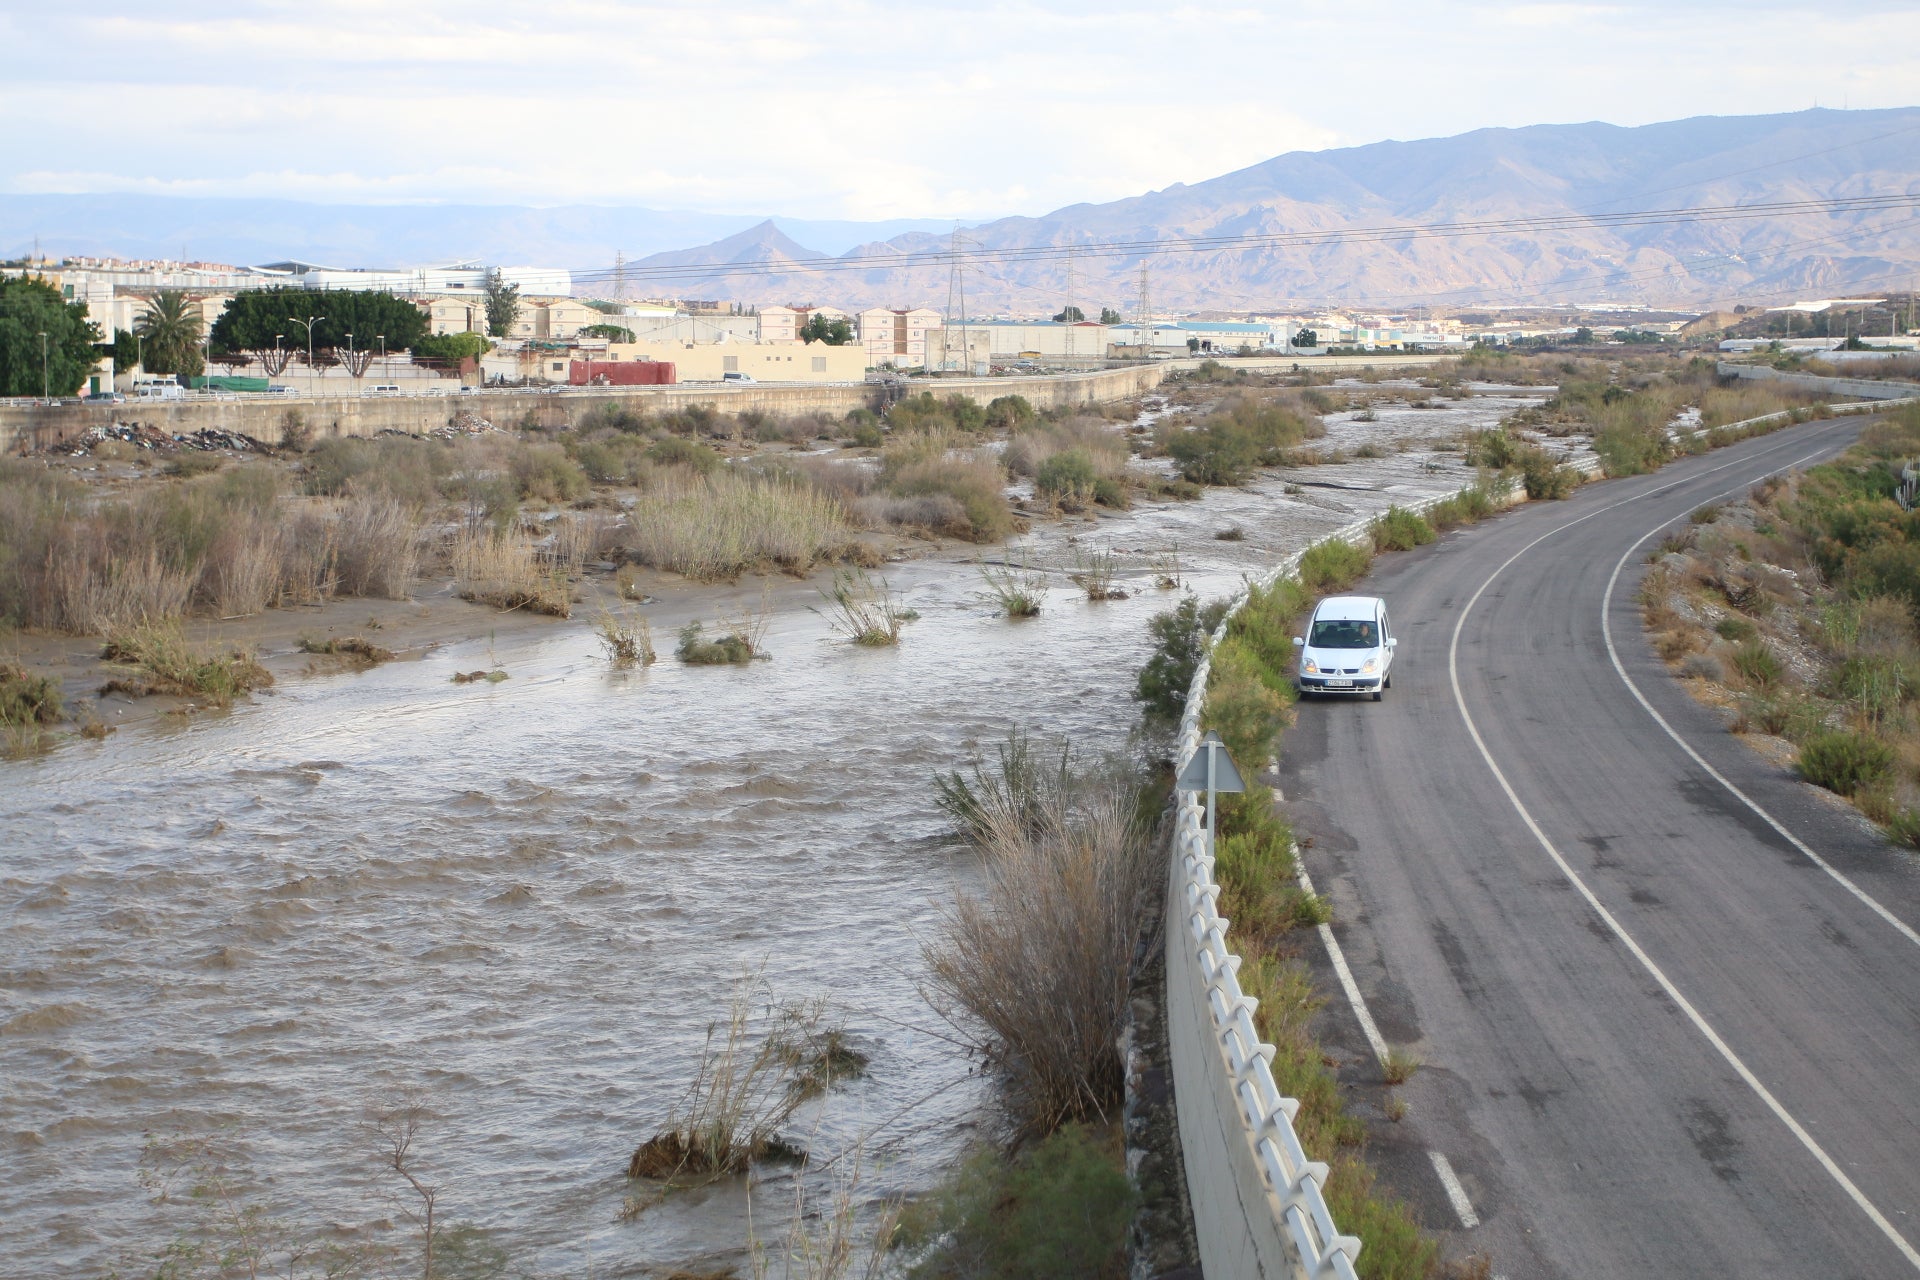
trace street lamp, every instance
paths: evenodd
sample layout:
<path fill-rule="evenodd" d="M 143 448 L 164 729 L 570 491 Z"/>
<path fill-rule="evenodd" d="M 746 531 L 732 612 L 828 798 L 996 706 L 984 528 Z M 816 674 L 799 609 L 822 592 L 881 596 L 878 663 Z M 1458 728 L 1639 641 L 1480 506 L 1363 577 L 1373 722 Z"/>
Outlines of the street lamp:
<path fill-rule="evenodd" d="M 280 373 L 284 373 L 285 365 L 282 360 L 280 353 L 283 334 L 275 334 L 275 355 L 273 363 L 278 369 Z M 269 376 L 279 376 L 277 373 Z"/>
<path fill-rule="evenodd" d="M 39 330 L 38 335 L 42 339 L 43 357 L 43 399 L 50 400 L 50 379 L 48 353 L 48 332 Z"/>
<path fill-rule="evenodd" d="M 310 380 L 315 376 L 313 360 L 313 327 L 315 323 L 327 318 L 319 315 L 313 315 L 303 320 L 297 317 L 287 317 L 289 323 L 300 323 L 305 327 L 307 342 L 307 350 Z"/>
<path fill-rule="evenodd" d="M 391 384 L 391 378 L 386 349 L 386 340 L 384 334 L 379 334 L 377 338 L 380 344 L 380 355 L 383 373 L 383 384 Z"/>
<path fill-rule="evenodd" d="M 347 364 L 350 374 L 354 377 L 355 393 L 356 397 L 360 396 L 361 390 L 360 375 L 357 368 L 354 356 L 353 340 L 354 335 L 348 331 L 345 335 L 349 346 L 349 359 Z"/>

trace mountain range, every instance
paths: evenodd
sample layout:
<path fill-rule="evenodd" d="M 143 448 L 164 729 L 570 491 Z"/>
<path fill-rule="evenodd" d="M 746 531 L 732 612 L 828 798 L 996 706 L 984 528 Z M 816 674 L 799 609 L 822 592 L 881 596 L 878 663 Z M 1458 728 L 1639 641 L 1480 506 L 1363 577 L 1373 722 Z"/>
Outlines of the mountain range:
<path fill-rule="evenodd" d="M 1134 314 L 1144 273 L 1152 307 L 1242 311 L 1333 302 L 1401 307 L 1612 302 L 1682 306 L 1912 287 L 1920 255 L 1920 108 L 1695 118 L 1632 128 L 1593 122 L 1479 130 L 1451 137 L 1287 154 L 1207 181 L 959 229 L 941 221 L 827 222 L 601 207 L 359 206 L 141 196 L 0 196 L 0 253 L 19 254 L 36 234 L 45 252 L 174 257 L 184 245 L 196 258 L 253 263 L 290 258 L 340 265 L 407 265 L 461 257 L 570 267 L 585 296 L 612 294 L 615 251 L 628 256 L 624 294 L 868 306 L 944 305 L 957 290 L 969 312 L 1047 313 L 1067 303 Z M 1889 194 L 1916 199 L 1874 211 L 1823 209 L 1607 225 L 1593 216 Z M 1521 219 L 1533 225 L 1460 235 L 1447 224 Z M 1200 236 L 1227 245 L 1189 253 L 1163 242 Z M 949 260 L 956 234 L 968 259 L 957 273 Z"/>

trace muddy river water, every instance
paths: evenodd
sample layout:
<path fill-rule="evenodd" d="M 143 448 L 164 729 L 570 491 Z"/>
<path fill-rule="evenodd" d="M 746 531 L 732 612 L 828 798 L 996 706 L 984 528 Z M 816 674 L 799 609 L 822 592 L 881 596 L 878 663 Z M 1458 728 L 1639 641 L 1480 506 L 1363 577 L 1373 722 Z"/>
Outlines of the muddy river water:
<path fill-rule="evenodd" d="M 973 1136 L 989 1110 L 990 1089 L 920 997 L 921 945 L 968 868 L 932 804 L 931 778 L 1020 725 L 1098 750 L 1124 749 L 1137 715 L 1129 695 L 1151 615 L 1176 597 L 1151 585 L 1148 566 L 1177 543 L 1187 585 L 1209 598 L 1328 528 L 1470 479 L 1455 455 L 1415 451 L 1211 492 L 1201 501 L 1040 528 L 1029 540 L 1036 562 L 1065 564 L 1067 539 L 1126 552 L 1132 599 L 1090 604 L 1060 576 L 1039 618 L 1011 623 L 981 599 L 977 569 L 957 554 L 888 567 L 885 578 L 920 615 L 896 650 L 837 643 L 811 584 L 776 584 L 764 664 L 610 672 L 581 623 L 446 649 L 360 674 L 296 679 L 228 714 L 140 728 L 0 769 L 0 1276 L 97 1275 L 160 1247 L 182 1220 L 150 1202 L 134 1177 L 144 1135 L 230 1127 L 280 1212 L 303 1223 L 358 1229 L 396 1215 L 358 1120 L 399 1086 L 422 1089 L 434 1111 L 420 1144 L 446 1219 L 479 1224 L 536 1274 L 634 1275 L 739 1256 L 748 1204 L 738 1183 L 680 1197 L 621 1222 L 625 1159 L 685 1088 L 704 1038 L 742 974 L 758 969 L 781 995 L 823 998 L 872 1061 L 870 1072 L 803 1116 L 807 1146 L 831 1153 L 865 1136 L 861 1194 L 875 1197 L 926 1188 Z M 1490 424 L 1518 401 L 1496 393 L 1419 417 L 1422 431 Z M 512 677 L 496 685 L 453 686 L 448 676 L 496 660 Z M 1370 423 L 1334 424 L 1333 444 L 1388 428 L 1387 410 Z M 655 641 L 679 619 L 663 595 Z"/>

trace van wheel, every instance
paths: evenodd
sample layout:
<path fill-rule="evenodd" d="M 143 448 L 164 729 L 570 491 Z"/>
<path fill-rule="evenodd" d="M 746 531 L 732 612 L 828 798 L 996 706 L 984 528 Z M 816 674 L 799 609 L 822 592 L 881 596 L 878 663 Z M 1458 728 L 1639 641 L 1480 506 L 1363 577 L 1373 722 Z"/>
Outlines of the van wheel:
<path fill-rule="evenodd" d="M 1377 688 L 1372 694 L 1372 701 L 1377 703 L 1383 700 L 1383 691 Z"/>
<path fill-rule="evenodd" d="M 1382 687 L 1385 689 L 1391 689 L 1392 685 L 1390 673 L 1384 678 Z"/>

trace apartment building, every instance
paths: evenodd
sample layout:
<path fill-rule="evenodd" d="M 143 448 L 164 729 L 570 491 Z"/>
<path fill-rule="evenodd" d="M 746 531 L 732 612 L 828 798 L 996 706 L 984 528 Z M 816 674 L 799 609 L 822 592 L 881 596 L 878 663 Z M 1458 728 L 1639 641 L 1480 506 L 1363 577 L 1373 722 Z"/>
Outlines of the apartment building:
<path fill-rule="evenodd" d="M 765 306 L 758 311 L 757 341 L 762 343 L 797 341 L 801 330 L 817 315 L 828 320 L 850 320 L 848 313 L 830 306 L 810 306 Z"/>
<path fill-rule="evenodd" d="M 872 308 L 858 313 L 855 319 L 855 329 L 869 365 L 902 368 L 924 367 L 926 355 L 926 336 L 928 331 L 941 327 L 942 318 L 939 312 L 929 308 Z"/>

